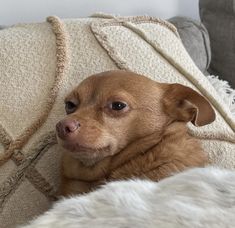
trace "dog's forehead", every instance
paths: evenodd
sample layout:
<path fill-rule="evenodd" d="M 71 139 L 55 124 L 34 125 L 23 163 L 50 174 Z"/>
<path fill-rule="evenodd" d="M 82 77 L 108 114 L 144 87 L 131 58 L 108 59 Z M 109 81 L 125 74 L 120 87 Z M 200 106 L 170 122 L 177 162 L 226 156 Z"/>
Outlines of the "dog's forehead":
<path fill-rule="evenodd" d="M 73 90 L 69 96 L 75 97 L 80 95 L 82 96 L 89 97 L 101 94 L 106 94 L 111 95 L 116 93 L 120 91 L 124 91 L 134 96 L 147 95 L 145 94 L 151 95 L 152 92 L 156 96 L 157 91 L 161 92 L 162 90 L 160 84 L 144 76 L 136 74 L 136 73 L 117 70 L 118 71 L 110 71 L 90 76 L 79 84 L 77 88 Z"/>
<path fill-rule="evenodd" d="M 103 89 L 108 90 L 119 89 L 132 90 L 137 87 L 138 88 L 142 87 L 143 89 L 157 86 L 157 83 L 149 78 L 132 72 L 129 72 L 118 70 L 114 71 L 112 71 L 104 72 L 99 74 L 93 75 L 89 77 L 81 83 L 81 87 L 87 87 L 94 90 L 97 89 L 101 90 Z"/>

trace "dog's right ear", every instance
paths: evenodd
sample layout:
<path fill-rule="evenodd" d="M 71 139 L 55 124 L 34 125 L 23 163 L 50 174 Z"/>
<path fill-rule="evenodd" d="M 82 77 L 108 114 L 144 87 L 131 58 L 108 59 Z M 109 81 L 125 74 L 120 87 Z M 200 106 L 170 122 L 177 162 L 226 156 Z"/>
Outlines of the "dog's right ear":
<path fill-rule="evenodd" d="M 212 107 L 208 101 L 201 95 L 197 92 L 190 88 L 179 84 L 166 84 L 166 91 L 163 98 L 163 106 L 164 110 L 169 116 L 173 118 L 174 121 L 182 121 L 186 122 L 190 121 L 196 126 L 201 126 L 209 124 L 215 120 L 215 113 Z"/>

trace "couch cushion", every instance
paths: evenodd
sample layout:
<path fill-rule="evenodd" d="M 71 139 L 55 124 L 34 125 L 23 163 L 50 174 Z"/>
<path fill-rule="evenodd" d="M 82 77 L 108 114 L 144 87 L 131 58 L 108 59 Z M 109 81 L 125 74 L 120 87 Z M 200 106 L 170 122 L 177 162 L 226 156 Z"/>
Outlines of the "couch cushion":
<path fill-rule="evenodd" d="M 202 22 L 208 30 L 210 38 L 211 43 L 212 57 L 211 64 L 209 70 L 211 74 L 220 75 L 220 77 L 230 82 L 235 89 L 235 0 L 201 0 L 199 5 L 200 9 L 200 14 Z"/>
<path fill-rule="evenodd" d="M 168 20 L 175 25 L 177 29 L 181 39 L 187 51 L 197 66 L 204 74 L 208 74 L 207 71 L 208 68 L 211 60 L 211 53 L 209 36 L 207 30 L 203 24 L 198 21 L 189 18 L 183 17 L 175 17 Z"/>

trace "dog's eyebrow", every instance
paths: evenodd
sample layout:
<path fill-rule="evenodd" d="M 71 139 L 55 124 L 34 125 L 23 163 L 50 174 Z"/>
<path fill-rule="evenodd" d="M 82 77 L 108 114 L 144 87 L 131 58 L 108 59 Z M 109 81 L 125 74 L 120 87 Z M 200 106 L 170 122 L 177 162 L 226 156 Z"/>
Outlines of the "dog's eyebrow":
<path fill-rule="evenodd" d="M 115 91 L 109 96 L 109 100 L 115 100 L 115 99 L 119 100 L 123 100 L 129 103 L 132 103 L 133 105 L 136 104 L 136 101 L 132 95 L 125 91 Z"/>
<path fill-rule="evenodd" d="M 71 92 L 69 95 L 67 95 L 64 100 L 66 102 L 72 100 L 78 100 L 79 102 L 79 97 L 80 97 L 78 92 L 76 91 Z"/>

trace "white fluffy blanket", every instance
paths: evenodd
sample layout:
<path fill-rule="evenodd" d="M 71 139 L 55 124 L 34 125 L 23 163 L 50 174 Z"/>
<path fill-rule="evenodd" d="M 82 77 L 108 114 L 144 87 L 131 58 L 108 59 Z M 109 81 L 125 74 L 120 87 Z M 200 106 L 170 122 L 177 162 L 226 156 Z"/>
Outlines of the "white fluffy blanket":
<path fill-rule="evenodd" d="M 99 190 L 83 196 L 78 196 L 62 200 L 54 205 L 52 209 L 23 228 L 60 228 L 64 227 L 69 228 L 104 228 L 108 227 L 117 228 L 146 228 L 195 227 L 212 228 L 235 227 L 235 172 L 213 168 L 197 168 L 179 174 L 166 179 L 158 183 L 144 180 L 132 180 L 109 183 Z"/>

